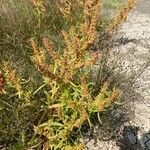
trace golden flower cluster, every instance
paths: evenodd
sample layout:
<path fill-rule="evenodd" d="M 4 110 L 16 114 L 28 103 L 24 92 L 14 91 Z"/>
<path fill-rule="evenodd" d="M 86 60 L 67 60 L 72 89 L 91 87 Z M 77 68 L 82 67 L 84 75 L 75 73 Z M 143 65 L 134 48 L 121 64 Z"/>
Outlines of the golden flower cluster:
<path fill-rule="evenodd" d="M 136 0 L 128 0 L 127 3 L 126 3 L 121 7 L 114 20 L 109 26 L 107 29 L 107 32 L 112 33 L 114 33 L 118 27 L 122 22 L 126 21 L 128 15 L 131 9 L 135 6 Z"/>
<path fill-rule="evenodd" d="M 3 94 L 3 90 L 4 86 L 5 83 L 4 78 L 1 72 L 0 73 L 0 94 Z"/>

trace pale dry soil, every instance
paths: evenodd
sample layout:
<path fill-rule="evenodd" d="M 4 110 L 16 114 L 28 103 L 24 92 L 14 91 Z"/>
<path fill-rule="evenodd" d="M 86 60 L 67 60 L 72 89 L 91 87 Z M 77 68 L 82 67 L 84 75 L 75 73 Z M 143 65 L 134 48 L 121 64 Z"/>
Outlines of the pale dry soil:
<path fill-rule="evenodd" d="M 150 0 L 140 0 L 136 8 L 132 11 L 128 17 L 127 21 L 120 27 L 116 36 L 114 40 L 114 45 L 111 54 L 111 56 L 108 62 L 108 67 L 113 66 L 112 64 L 115 64 L 115 68 L 112 73 L 112 77 L 110 81 L 116 80 L 116 86 L 120 87 L 123 93 L 122 95 L 123 103 L 122 105 L 123 109 L 113 110 L 108 116 L 112 117 L 107 125 L 104 126 L 98 125 L 95 127 L 94 136 L 90 137 L 87 133 L 85 140 L 87 143 L 87 148 L 90 150 L 150 150 Z M 107 130 L 107 126 L 111 125 L 114 117 L 116 125 L 112 130 L 106 134 Z M 103 136 L 110 134 L 114 131 L 115 136 L 108 139 Z"/>

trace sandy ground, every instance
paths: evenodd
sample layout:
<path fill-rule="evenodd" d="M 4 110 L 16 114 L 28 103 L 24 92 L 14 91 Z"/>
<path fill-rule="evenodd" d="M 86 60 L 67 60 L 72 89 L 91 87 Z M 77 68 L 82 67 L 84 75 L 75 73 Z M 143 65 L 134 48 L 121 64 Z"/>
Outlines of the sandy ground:
<path fill-rule="evenodd" d="M 122 138 L 119 145 L 116 140 L 107 140 L 105 141 L 100 139 L 101 129 L 97 129 L 97 140 L 92 139 L 88 139 L 87 146 L 89 150 L 150 150 L 150 0 L 140 0 L 135 10 L 131 12 L 127 20 L 119 29 L 115 39 L 115 45 L 112 52 L 114 57 L 110 61 L 111 64 L 116 58 L 118 65 L 117 63 L 117 68 L 113 72 L 114 76 L 122 78 L 118 81 L 122 88 L 124 93 L 123 96 L 125 102 L 124 106 L 127 116 L 131 115 L 128 120 L 119 125 L 119 133 L 116 133 Z M 117 116 L 122 114 L 117 112 Z"/>

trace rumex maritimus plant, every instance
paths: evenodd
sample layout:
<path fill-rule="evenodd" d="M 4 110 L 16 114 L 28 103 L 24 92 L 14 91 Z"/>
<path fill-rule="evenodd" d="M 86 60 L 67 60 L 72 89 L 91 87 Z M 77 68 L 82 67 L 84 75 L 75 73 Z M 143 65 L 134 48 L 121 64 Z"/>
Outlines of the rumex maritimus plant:
<path fill-rule="evenodd" d="M 92 88 L 89 81 L 90 72 L 90 68 L 98 59 L 100 55 L 98 51 L 90 53 L 87 50 L 89 46 L 93 43 L 96 37 L 96 31 L 97 19 L 99 18 L 98 13 L 100 8 L 100 4 L 98 0 L 90 0 L 88 1 L 81 1 L 80 7 L 83 7 L 83 22 L 79 23 L 78 22 L 70 28 L 68 32 L 62 31 L 62 35 L 65 42 L 65 46 L 62 52 L 56 51 L 51 41 L 50 42 L 47 38 L 43 38 L 44 51 L 41 47 L 40 49 L 32 38 L 31 40 L 31 44 L 34 50 L 34 54 L 32 60 L 35 65 L 42 74 L 45 83 L 48 87 L 49 90 L 46 93 L 48 102 L 47 103 L 47 109 L 49 109 L 49 115 L 48 119 L 44 122 L 35 127 L 35 133 L 43 137 L 45 141 L 43 144 L 43 149 L 69 149 L 68 145 L 73 149 L 83 149 L 85 144 L 76 142 L 71 139 L 71 135 L 74 130 L 79 130 L 83 123 L 89 120 L 92 113 L 104 111 L 103 110 L 107 107 L 117 98 L 118 92 L 114 89 L 111 91 L 108 90 L 108 85 L 106 82 L 98 95 L 94 97 L 91 92 Z M 46 57 L 44 53 L 48 53 L 49 57 L 51 58 L 49 64 L 46 61 Z M 66 18 L 68 14 L 72 16 L 71 12 L 63 12 Z M 62 6 L 61 10 L 65 10 L 63 8 L 64 2 Z M 67 11 L 69 11 L 70 5 L 69 5 Z"/>

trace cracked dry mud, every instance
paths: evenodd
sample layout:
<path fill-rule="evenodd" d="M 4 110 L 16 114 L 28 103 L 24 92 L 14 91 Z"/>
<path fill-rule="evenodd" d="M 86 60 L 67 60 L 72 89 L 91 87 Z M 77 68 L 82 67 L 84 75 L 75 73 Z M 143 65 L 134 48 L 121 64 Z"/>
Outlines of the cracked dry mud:
<path fill-rule="evenodd" d="M 128 117 L 129 115 L 129 119 L 118 125 L 119 130 L 116 129 L 117 133 L 120 138 L 121 143 L 117 144 L 116 138 L 109 140 L 101 140 L 100 135 L 102 129 L 97 129 L 97 136 L 96 140 L 93 138 L 86 138 L 87 143 L 86 143 L 88 150 L 150 150 L 150 0 L 140 0 L 138 5 L 134 11 L 130 13 L 127 20 L 119 29 L 114 41 L 114 47 L 112 51 L 112 58 L 110 58 L 108 65 L 110 65 L 114 62 L 117 63 L 116 68 L 113 72 L 113 75 L 118 78 L 117 82 L 123 90 L 123 94 L 125 115 Z M 114 118 L 118 115 L 120 120 L 121 112 L 115 112 L 115 114 L 112 113 Z M 113 60 L 117 60 L 116 62 Z"/>

